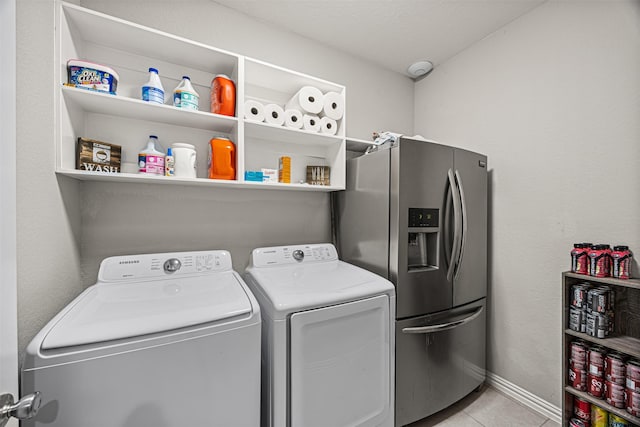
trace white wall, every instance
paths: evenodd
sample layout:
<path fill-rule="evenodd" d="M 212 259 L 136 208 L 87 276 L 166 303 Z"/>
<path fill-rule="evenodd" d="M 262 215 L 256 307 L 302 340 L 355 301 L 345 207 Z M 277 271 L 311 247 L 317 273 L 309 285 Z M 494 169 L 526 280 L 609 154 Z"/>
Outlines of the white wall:
<path fill-rule="evenodd" d="M 54 0 L 20 0 L 18 7 L 18 66 L 23 70 L 39 70 L 35 79 L 33 73 L 23 73 L 18 80 L 18 138 L 19 200 L 18 247 L 19 335 L 21 349 L 54 314 L 87 286 L 95 282 L 99 261 L 111 255 L 177 250 L 226 249 L 231 250 L 236 270 L 243 270 L 248 261 L 250 250 L 256 246 L 325 241 L 330 239 L 329 198 L 325 193 L 215 189 L 141 184 L 81 183 L 54 174 L 54 93 L 59 83 L 53 81 Z M 345 85 L 347 89 L 347 132 L 350 137 L 369 138 L 372 131 L 388 128 L 408 133 L 413 129 L 413 82 L 407 78 L 289 33 L 270 27 L 208 1 L 198 0 L 166 1 L 101 1 L 74 2 L 128 20 Z"/>
<path fill-rule="evenodd" d="M 583 241 L 627 244 L 640 253 L 640 31 L 640 2 L 636 0 L 599 0 L 589 1 L 551 0 L 441 65 L 415 86 L 415 132 L 431 139 L 485 153 L 489 159 L 491 185 L 490 214 L 490 301 L 488 363 L 489 370 L 558 406 L 561 402 L 561 272 L 569 268 L 569 251 L 573 243 Z"/>

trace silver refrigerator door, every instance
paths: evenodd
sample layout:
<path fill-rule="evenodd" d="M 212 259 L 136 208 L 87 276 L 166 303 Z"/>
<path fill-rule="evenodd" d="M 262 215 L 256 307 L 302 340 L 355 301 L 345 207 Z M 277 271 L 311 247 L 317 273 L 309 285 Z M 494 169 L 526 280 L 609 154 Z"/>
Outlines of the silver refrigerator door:
<path fill-rule="evenodd" d="M 462 219 L 462 232 L 460 250 L 454 275 L 453 298 L 453 306 L 459 306 L 477 300 L 486 296 L 487 288 L 487 156 L 460 149 L 454 149 L 454 173 L 461 201 Z"/>
<path fill-rule="evenodd" d="M 441 410 L 456 402 L 479 386 L 485 379 L 485 343 L 486 307 L 485 298 L 471 304 L 442 312 L 396 322 L 396 426 L 402 426 L 416 421 Z"/>
<path fill-rule="evenodd" d="M 337 240 L 340 259 L 356 265 L 389 279 L 389 186 L 390 150 L 383 150 L 348 160 L 347 165 L 347 183 L 345 191 L 334 193 L 336 198 L 335 209 L 335 218 L 338 231 Z"/>
<path fill-rule="evenodd" d="M 444 238 L 445 208 L 448 191 L 448 171 L 453 168 L 453 148 L 442 145 L 402 138 L 397 146 L 391 149 L 389 257 L 390 280 L 396 285 L 397 305 L 396 315 L 398 319 L 406 318 L 447 309 L 452 306 L 452 282 L 447 280 L 447 263 L 443 242 Z M 427 257 L 433 260 L 429 268 L 411 268 L 409 253 L 411 249 L 411 238 L 423 232 L 428 240 L 433 240 L 433 244 L 426 244 L 429 253 Z M 433 209 L 438 211 L 438 225 L 426 227 L 409 227 L 410 209 Z"/>

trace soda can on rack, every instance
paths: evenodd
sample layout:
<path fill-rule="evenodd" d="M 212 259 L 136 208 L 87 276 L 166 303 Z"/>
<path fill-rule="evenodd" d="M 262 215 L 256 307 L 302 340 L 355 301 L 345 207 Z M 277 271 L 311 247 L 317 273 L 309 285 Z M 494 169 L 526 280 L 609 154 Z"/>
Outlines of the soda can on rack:
<path fill-rule="evenodd" d="M 625 394 L 626 410 L 631 414 L 636 417 L 640 417 L 640 392 L 636 392 L 628 388 L 625 390 Z"/>
<path fill-rule="evenodd" d="M 586 333 L 586 319 L 587 311 L 580 308 L 570 307 L 569 310 L 569 321 L 568 323 L 569 329 L 579 332 Z"/>
<path fill-rule="evenodd" d="M 570 306 L 580 309 L 586 309 L 587 302 L 588 292 L 590 285 L 586 283 L 580 283 L 572 286 L 571 291 Z"/>
<path fill-rule="evenodd" d="M 572 387 L 577 390 L 582 391 L 587 391 L 587 371 L 578 367 L 574 366 L 570 360 L 569 373 L 569 382 Z"/>
<path fill-rule="evenodd" d="M 626 376 L 627 380 L 631 380 L 635 383 L 640 382 L 640 361 L 634 359 L 627 362 L 625 366 L 626 372 Z"/>
<path fill-rule="evenodd" d="M 606 286 L 602 286 L 590 289 L 587 291 L 587 310 L 590 312 L 605 314 L 614 309 L 614 293 L 612 289 Z"/>
<path fill-rule="evenodd" d="M 604 347 L 597 345 L 593 345 L 589 347 L 588 356 L 588 372 L 592 375 L 600 378 L 604 378 L 604 363 L 606 355 L 606 350 Z"/>
<path fill-rule="evenodd" d="M 589 402 L 580 398 L 576 396 L 574 399 L 574 415 L 579 419 L 583 421 L 588 425 L 589 425 L 591 418 L 591 406 Z"/>
<path fill-rule="evenodd" d="M 608 427 L 608 412 L 604 409 L 596 405 L 591 405 L 591 427 Z"/>
<path fill-rule="evenodd" d="M 604 393 L 605 401 L 610 405 L 614 407 L 622 409 L 625 405 L 625 390 L 624 385 L 618 384 L 605 380 L 604 383 Z"/>
<path fill-rule="evenodd" d="M 571 342 L 570 349 L 570 359 L 573 366 L 579 369 L 586 369 L 588 361 L 588 350 L 589 348 L 585 342 L 581 340 L 575 340 Z"/>
<path fill-rule="evenodd" d="M 587 393 L 592 396 L 598 398 L 603 398 L 604 392 L 604 378 L 595 376 L 588 373 L 587 378 Z"/>
<path fill-rule="evenodd" d="M 569 427 L 588 427 L 590 426 L 583 421 L 583 420 L 576 418 L 572 418 L 569 423 Z"/>
<path fill-rule="evenodd" d="M 630 425 L 628 421 L 623 418 L 611 413 L 609 415 L 609 423 L 608 427 L 627 427 Z"/>
<path fill-rule="evenodd" d="M 609 316 L 605 314 L 598 313 L 592 312 L 588 312 L 586 316 L 586 333 L 591 336 L 599 338 L 604 338 L 609 335 Z"/>
<path fill-rule="evenodd" d="M 606 355 L 604 362 L 605 375 L 605 379 L 610 382 L 623 385 L 625 384 L 626 370 L 626 361 L 624 356 L 619 353 L 614 352 Z"/>

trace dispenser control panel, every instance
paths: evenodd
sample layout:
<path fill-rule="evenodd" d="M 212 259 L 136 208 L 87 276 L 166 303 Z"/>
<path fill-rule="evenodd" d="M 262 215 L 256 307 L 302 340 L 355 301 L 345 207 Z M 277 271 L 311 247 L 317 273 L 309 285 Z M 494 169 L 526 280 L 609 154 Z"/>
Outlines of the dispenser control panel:
<path fill-rule="evenodd" d="M 439 209 L 419 208 L 409 208 L 408 227 L 439 227 Z"/>
<path fill-rule="evenodd" d="M 256 267 L 263 267 L 275 265 L 283 265 L 313 262 L 335 261 L 338 260 L 337 252 L 335 248 L 332 244 L 312 244 L 310 245 L 297 245 L 254 249 L 252 256 L 252 264 Z"/>

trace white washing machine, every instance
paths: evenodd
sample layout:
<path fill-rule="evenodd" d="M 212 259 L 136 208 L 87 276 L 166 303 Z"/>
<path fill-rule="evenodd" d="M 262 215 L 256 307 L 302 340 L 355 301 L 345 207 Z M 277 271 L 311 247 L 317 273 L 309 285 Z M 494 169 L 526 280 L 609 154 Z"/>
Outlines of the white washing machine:
<path fill-rule="evenodd" d="M 334 246 L 330 244 L 312 244 L 255 249 L 245 275 L 246 281 L 261 305 L 263 322 L 262 427 L 305 427 L 394 426 L 394 343 L 395 295 L 394 286 L 387 280 L 370 272 L 339 260 Z"/>
<path fill-rule="evenodd" d="M 233 271 L 230 254 L 226 251 L 202 251 L 113 257 L 101 262 L 97 283 L 82 293 L 47 324 L 28 345 L 21 375 L 22 394 L 41 391 L 42 405 L 36 417 L 22 422 L 23 427 L 183 427 L 220 426 L 254 427 L 260 424 L 260 341 L 261 319 L 258 303 L 239 275 Z"/>

